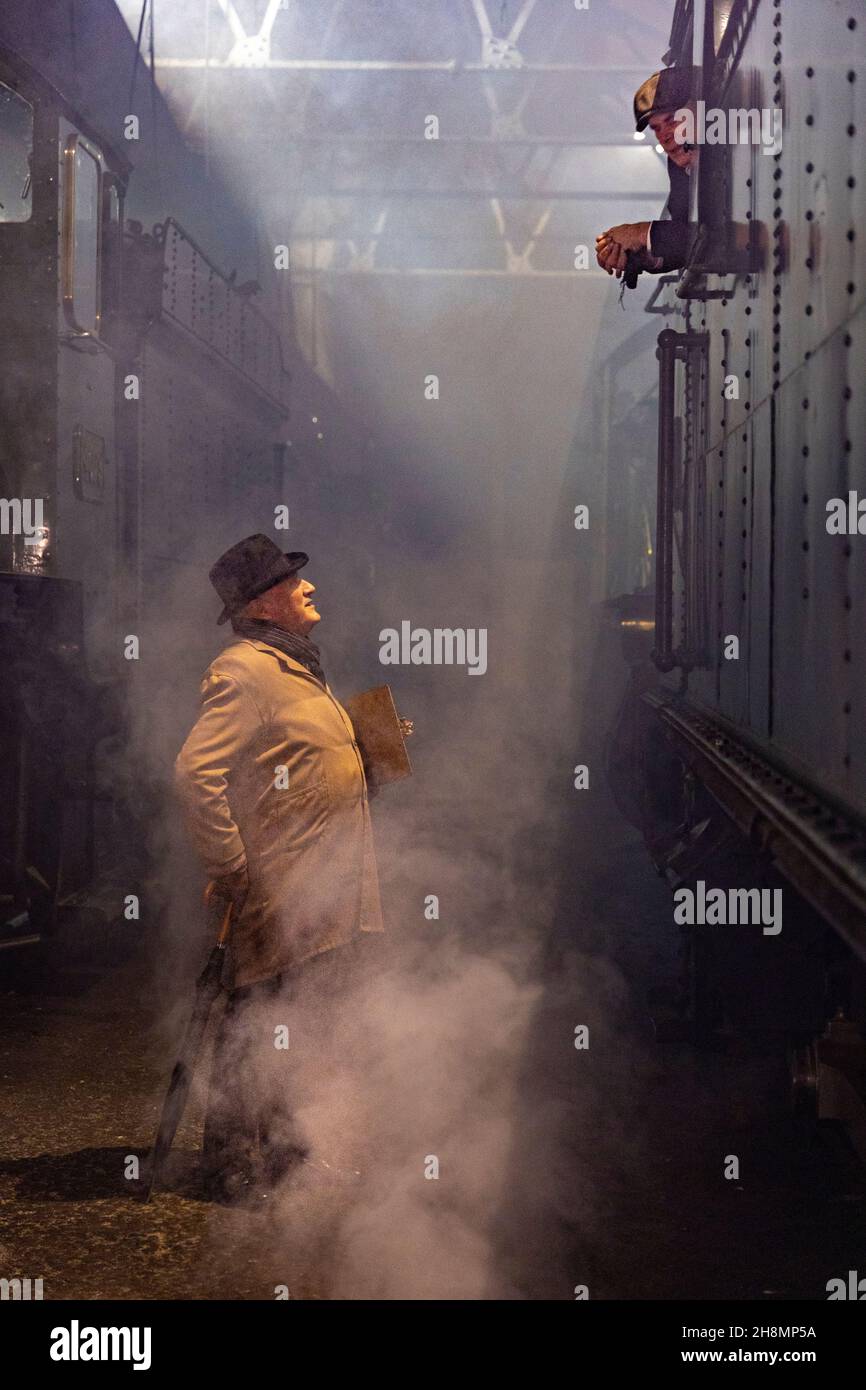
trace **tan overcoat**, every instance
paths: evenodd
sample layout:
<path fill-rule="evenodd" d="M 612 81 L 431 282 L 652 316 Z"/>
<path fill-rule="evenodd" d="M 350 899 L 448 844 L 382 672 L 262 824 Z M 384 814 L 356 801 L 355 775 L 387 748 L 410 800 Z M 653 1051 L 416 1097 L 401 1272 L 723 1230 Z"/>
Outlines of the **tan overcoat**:
<path fill-rule="evenodd" d="M 336 698 L 301 665 L 265 641 L 242 639 L 230 644 L 213 662 L 203 678 L 201 712 L 176 761 L 176 783 L 191 835 L 209 878 L 227 874 L 248 860 L 250 893 L 232 928 L 231 947 L 235 987 L 266 979 L 365 932 L 383 931 L 368 795 L 363 767 L 351 720 Z"/>

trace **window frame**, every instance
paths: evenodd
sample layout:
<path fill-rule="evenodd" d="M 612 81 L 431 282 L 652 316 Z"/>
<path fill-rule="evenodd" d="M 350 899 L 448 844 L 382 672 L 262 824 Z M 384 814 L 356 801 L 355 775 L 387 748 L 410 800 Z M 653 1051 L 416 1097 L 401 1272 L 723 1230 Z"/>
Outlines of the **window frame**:
<path fill-rule="evenodd" d="M 11 227 L 24 227 L 33 222 L 34 210 L 34 195 L 35 181 L 33 175 L 33 169 L 36 152 L 36 107 L 34 101 L 23 95 L 4 75 L 0 75 L 0 86 L 28 108 L 29 116 L 29 139 L 28 166 L 29 202 L 26 217 L 3 218 L 1 225 Z"/>
<path fill-rule="evenodd" d="M 104 163 L 99 149 L 77 131 L 72 131 L 65 140 L 63 155 L 63 180 L 61 289 L 64 314 L 68 325 L 76 335 L 97 339 L 101 337 L 102 319 L 103 221 Z M 96 209 L 96 263 L 94 324 L 85 328 L 77 319 L 74 293 L 75 277 L 75 210 L 76 188 L 76 158 L 79 148 L 94 160 L 97 172 Z"/>

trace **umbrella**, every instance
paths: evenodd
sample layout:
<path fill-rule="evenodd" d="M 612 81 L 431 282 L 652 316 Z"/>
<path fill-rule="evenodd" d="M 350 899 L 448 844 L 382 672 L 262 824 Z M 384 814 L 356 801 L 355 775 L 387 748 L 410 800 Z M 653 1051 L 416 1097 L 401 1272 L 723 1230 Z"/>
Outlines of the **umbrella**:
<path fill-rule="evenodd" d="M 230 929 L 233 905 L 230 900 L 223 909 L 218 937 L 205 966 L 197 981 L 193 1009 L 179 1057 L 175 1064 L 163 1105 L 160 1122 L 151 1154 L 149 1171 L 144 1174 L 144 1202 L 149 1201 L 157 1178 L 165 1163 L 186 1105 L 196 1062 L 212 1005 L 221 991 L 221 976 Z M 213 900 L 212 885 L 208 885 L 205 895 L 205 902 L 209 907 Z"/>

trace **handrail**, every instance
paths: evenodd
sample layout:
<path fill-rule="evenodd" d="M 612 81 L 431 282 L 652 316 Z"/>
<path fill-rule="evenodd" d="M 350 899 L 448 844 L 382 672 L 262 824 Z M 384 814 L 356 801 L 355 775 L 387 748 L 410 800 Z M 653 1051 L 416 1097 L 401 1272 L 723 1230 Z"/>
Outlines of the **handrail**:
<path fill-rule="evenodd" d="M 246 378 L 279 409 L 285 410 L 284 394 L 288 376 L 284 365 L 279 331 L 251 300 L 234 286 L 234 279 L 219 268 L 175 218 L 170 217 L 153 229 L 163 264 L 160 311 L 187 331 Z M 169 264 L 169 255 L 185 245 L 189 259 L 184 295 L 177 294 L 183 274 L 176 281 L 177 267 Z M 214 302 L 213 288 L 220 285 L 224 300 Z"/>
<path fill-rule="evenodd" d="M 658 336 L 656 354 L 659 364 L 658 452 L 655 602 L 655 645 L 651 658 L 660 671 L 669 672 L 682 663 L 682 654 L 673 647 L 673 545 L 675 406 L 676 362 L 683 359 L 690 349 L 705 345 L 708 334 L 681 332 L 665 328 Z"/>
<path fill-rule="evenodd" d="M 680 277 L 675 273 L 658 276 L 653 290 L 644 307 L 645 313 L 665 316 L 679 312 L 676 307 L 668 304 L 659 304 L 659 297 L 666 286 L 678 283 Z"/>
<path fill-rule="evenodd" d="M 747 36 L 759 4 L 761 0 L 734 0 L 715 58 L 713 73 L 713 100 L 721 100 L 724 96 L 732 77 L 737 68 Z"/>
<path fill-rule="evenodd" d="M 660 671 L 669 672 L 676 664 L 672 646 L 672 533 L 673 469 L 673 416 L 675 396 L 675 353 L 679 335 L 674 329 L 665 329 L 658 335 L 656 355 L 659 363 L 658 450 L 655 599 L 655 644 L 651 658 Z"/>

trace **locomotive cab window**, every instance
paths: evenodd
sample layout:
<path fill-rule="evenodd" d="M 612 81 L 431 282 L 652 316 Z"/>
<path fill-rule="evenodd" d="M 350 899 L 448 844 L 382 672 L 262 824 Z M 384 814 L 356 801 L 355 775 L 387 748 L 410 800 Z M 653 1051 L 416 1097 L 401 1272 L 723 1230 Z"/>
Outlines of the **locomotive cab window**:
<path fill-rule="evenodd" d="M 713 0 L 712 7 L 712 36 L 714 52 L 718 54 L 731 17 L 731 13 L 734 8 L 735 0 Z"/>
<path fill-rule="evenodd" d="M 78 135 L 71 135 L 65 146 L 63 204 L 63 299 L 67 320 L 76 332 L 98 335 L 100 324 L 100 272 L 102 199 L 101 194 L 101 169 L 98 157 Z"/>
<path fill-rule="evenodd" d="M 31 217 L 31 169 L 33 134 L 33 111 L 31 106 L 15 92 L 0 82 L 0 222 L 25 222 Z"/>
<path fill-rule="evenodd" d="M 120 308 L 121 290 L 122 222 L 122 195 L 118 181 L 112 173 L 104 172 L 102 178 L 102 218 L 100 256 L 101 260 L 100 277 L 100 332 L 108 342 L 112 341 Z"/>
<path fill-rule="evenodd" d="M 756 75 L 736 71 L 736 54 L 747 18 L 747 7 L 743 0 L 707 0 L 703 57 L 705 77 L 704 88 L 707 109 L 717 108 L 722 121 L 721 137 L 713 141 L 707 136 L 702 149 L 696 189 L 697 219 L 706 233 L 702 254 L 705 268 L 719 275 L 742 274 L 759 271 L 762 262 L 753 196 L 747 212 L 741 198 L 734 198 L 734 187 L 758 188 L 754 155 L 772 134 L 765 131 L 759 82 Z M 744 160 L 751 166 L 743 172 Z"/>

